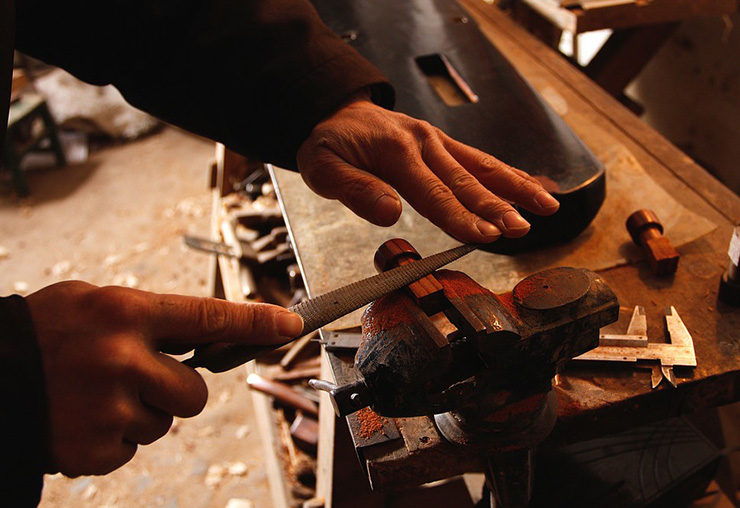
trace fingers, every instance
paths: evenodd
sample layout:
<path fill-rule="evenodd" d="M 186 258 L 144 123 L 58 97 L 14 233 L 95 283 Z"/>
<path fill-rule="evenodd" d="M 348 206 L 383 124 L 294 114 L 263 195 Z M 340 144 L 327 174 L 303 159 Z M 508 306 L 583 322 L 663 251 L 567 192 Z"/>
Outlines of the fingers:
<path fill-rule="evenodd" d="M 481 228 L 481 223 L 486 222 L 493 225 L 498 231 L 508 237 L 515 238 L 521 237 L 529 231 L 530 225 L 513 207 L 510 203 L 499 197 L 488 189 L 472 174 L 460 165 L 456 159 L 449 153 L 442 142 L 434 140 L 425 146 L 424 159 L 426 163 L 440 179 L 445 188 L 449 189 L 450 199 L 453 203 L 458 201 L 462 207 L 478 217 L 476 224 L 478 231 L 484 232 Z M 453 223 L 447 227 L 454 227 Z"/>
<path fill-rule="evenodd" d="M 396 185 L 400 191 L 417 211 L 437 226 L 464 242 L 492 242 L 501 236 L 502 230 L 484 217 L 479 216 L 472 210 L 461 203 L 459 198 L 448 184 L 436 174 L 430 171 L 425 161 L 420 157 L 412 163 L 408 163 L 408 171 L 403 179 L 399 179 Z"/>
<path fill-rule="evenodd" d="M 312 145 L 299 152 L 298 161 L 301 174 L 308 187 L 317 194 L 328 199 L 336 199 L 360 217 L 378 226 L 390 226 L 396 223 L 402 211 L 401 201 L 391 187 L 376 177 L 348 163 L 326 147 Z"/>
<path fill-rule="evenodd" d="M 169 430 L 173 421 L 172 415 L 166 413 L 142 404 L 134 421 L 131 422 L 124 435 L 124 442 L 140 445 L 147 445 L 152 443 L 165 435 Z"/>
<path fill-rule="evenodd" d="M 175 295 L 163 295 L 147 293 L 149 302 L 143 309 L 146 313 L 145 322 L 153 340 L 158 346 L 182 343 L 195 344 L 214 342 L 225 342 L 259 344 L 268 344 L 284 342 L 301 334 L 303 326 L 302 317 L 278 306 L 267 304 L 239 304 L 213 298 L 200 298 Z"/>
<path fill-rule="evenodd" d="M 484 187 L 506 200 L 513 202 L 534 213 L 542 215 L 551 215 L 559 209 L 559 203 L 544 188 L 535 178 L 523 171 L 516 169 L 485 153 L 445 136 L 443 140 L 446 150 L 455 158 L 457 162 L 473 175 Z"/>
<path fill-rule="evenodd" d="M 144 404 L 167 414 L 185 418 L 195 416 L 201 412 L 206 403 L 208 394 L 207 387 L 202 377 L 194 370 L 168 356 L 160 354 L 154 354 L 151 362 L 145 368 L 142 374 L 139 390 L 141 400 Z"/>

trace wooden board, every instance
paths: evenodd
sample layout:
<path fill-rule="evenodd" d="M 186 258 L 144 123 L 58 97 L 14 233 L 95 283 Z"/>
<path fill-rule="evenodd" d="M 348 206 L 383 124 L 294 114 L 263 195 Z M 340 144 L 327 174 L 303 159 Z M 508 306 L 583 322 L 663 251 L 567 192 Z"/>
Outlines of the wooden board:
<path fill-rule="evenodd" d="M 563 30 L 567 30 L 576 34 L 601 29 L 617 29 L 656 24 L 671 23 L 703 16 L 717 16 L 736 12 L 738 8 L 736 0 L 657 0 L 647 1 L 625 0 L 519 0 Z"/>

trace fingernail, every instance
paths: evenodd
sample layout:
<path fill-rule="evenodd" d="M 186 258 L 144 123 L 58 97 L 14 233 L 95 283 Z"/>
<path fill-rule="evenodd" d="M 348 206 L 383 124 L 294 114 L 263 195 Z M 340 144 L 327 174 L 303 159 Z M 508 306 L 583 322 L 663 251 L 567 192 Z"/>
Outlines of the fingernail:
<path fill-rule="evenodd" d="M 555 208 L 559 207 L 559 203 L 552 195 L 545 191 L 540 191 L 535 195 L 535 199 L 539 206 L 544 209 L 548 209 Z"/>
<path fill-rule="evenodd" d="M 507 230 L 514 231 L 528 229 L 531 225 L 520 215 L 514 211 L 508 211 L 503 216 L 502 220 Z"/>
<path fill-rule="evenodd" d="M 396 197 L 384 194 L 375 202 L 373 213 L 376 221 L 379 225 L 390 226 L 396 222 L 400 213 L 401 203 Z"/>
<path fill-rule="evenodd" d="M 278 334 L 282 337 L 291 338 L 297 337 L 302 333 L 303 327 L 303 320 L 300 315 L 290 312 L 282 312 L 276 315 L 276 326 Z"/>
<path fill-rule="evenodd" d="M 480 233 L 489 238 L 496 238 L 501 235 L 501 231 L 494 225 L 488 222 L 483 220 L 479 220 L 476 224 L 476 226 Z"/>

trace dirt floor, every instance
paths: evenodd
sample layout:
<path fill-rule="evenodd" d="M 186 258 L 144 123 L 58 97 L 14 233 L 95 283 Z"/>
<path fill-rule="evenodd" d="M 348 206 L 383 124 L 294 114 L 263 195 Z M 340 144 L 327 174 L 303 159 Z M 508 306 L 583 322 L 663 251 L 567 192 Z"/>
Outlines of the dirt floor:
<path fill-rule="evenodd" d="M 209 166 L 215 152 L 213 143 L 168 127 L 143 139 L 93 152 L 87 162 L 62 168 L 27 171 L 31 197 L 19 200 L 4 173 L 0 182 L 0 295 L 27 294 L 60 280 L 78 279 L 99 285 L 115 284 L 152 291 L 201 296 L 210 296 L 208 256 L 183 247 L 182 234 L 208 236 L 211 199 L 208 189 Z M 41 507 L 111 507 L 222 508 L 271 508 L 261 442 L 255 425 L 251 398 L 246 387 L 244 368 L 217 375 L 204 374 L 210 390 L 209 403 L 201 415 L 184 421 L 177 418 L 169 434 L 154 444 L 142 448 L 130 463 L 108 476 L 69 479 L 59 475 L 47 476 Z"/>

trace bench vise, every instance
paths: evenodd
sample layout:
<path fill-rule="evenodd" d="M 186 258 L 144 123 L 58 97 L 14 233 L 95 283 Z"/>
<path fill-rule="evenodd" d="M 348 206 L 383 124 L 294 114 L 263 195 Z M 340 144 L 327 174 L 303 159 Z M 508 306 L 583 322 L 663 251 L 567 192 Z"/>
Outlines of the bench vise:
<path fill-rule="evenodd" d="M 511 293 L 495 295 L 460 271 L 442 270 L 372 303 L 362 317 L 362 341 L 355 357 L 356 382 L 341 386 L 322 381 L 312 383 L 315 387 L 329 392 L 338 415 L 346 415 L 368 406 L 384 417 L 403 417 L 432 415 L 440 433 L 464 452 L 486 457 L 488 484 L 499 506 L 526 506 L 531 488 L 531 462 L 534 447 L 550 433 L 557 418 L 557 401 L 550 387 L 559 365 L 599 345 L 599 329 L 617 320 L 619 307 L 616 296 L 602 278 L 588 270 L 563 267 L 539 272 L 519 282 Z M 375 264 L 380 271 L 421 258 L 406 240 L 395 239 L 385 243 L 376 251 Z"/>

